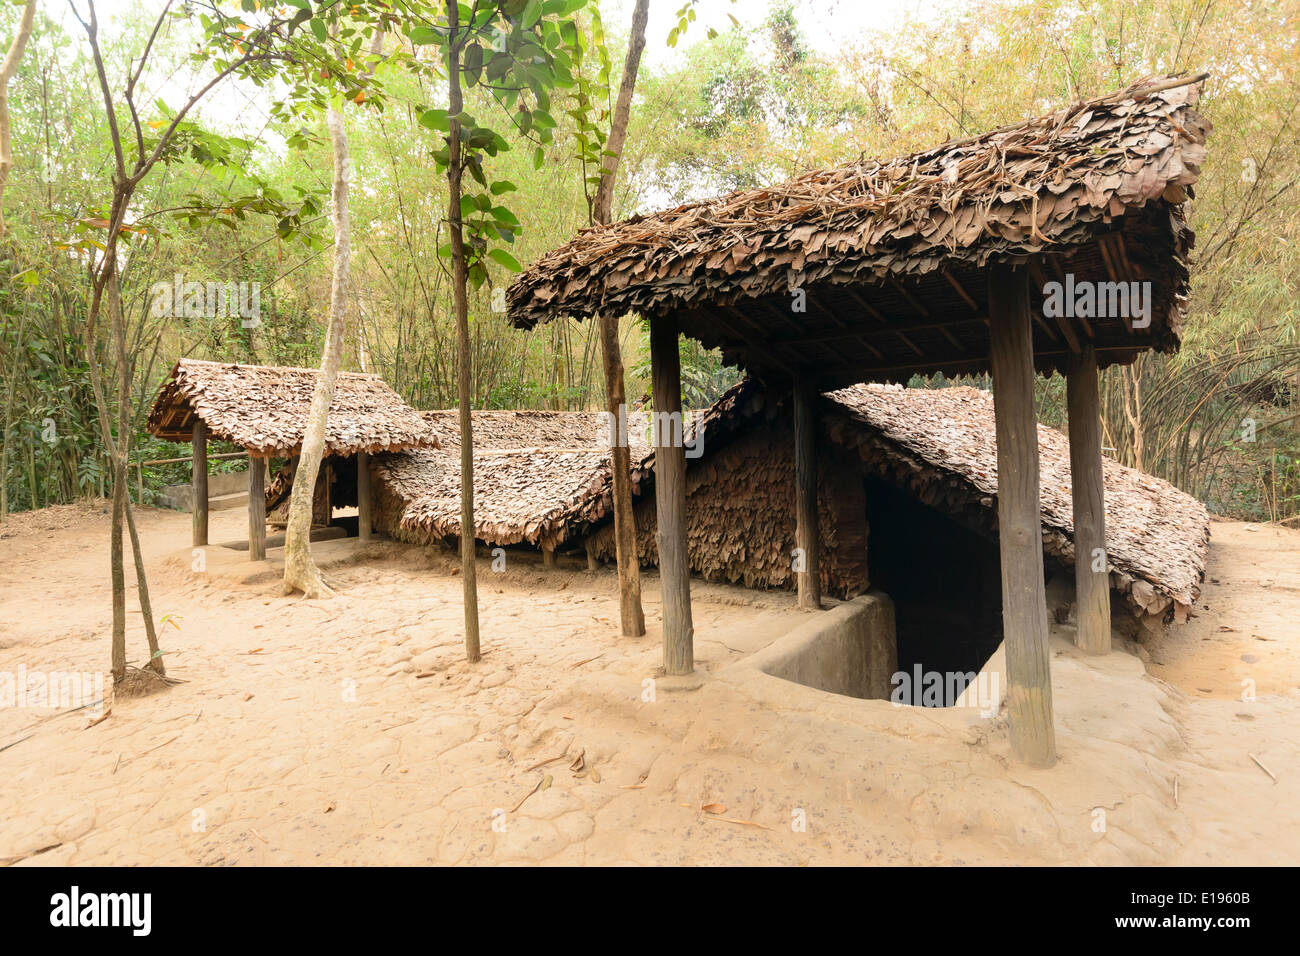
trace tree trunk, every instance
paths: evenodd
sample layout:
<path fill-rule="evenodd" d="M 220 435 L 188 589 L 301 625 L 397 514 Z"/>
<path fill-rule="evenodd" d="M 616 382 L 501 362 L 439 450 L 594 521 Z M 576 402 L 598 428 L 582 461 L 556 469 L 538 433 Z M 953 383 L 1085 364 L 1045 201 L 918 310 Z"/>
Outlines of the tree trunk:
<path fill-rule="evenodd" d="M 6 235 L 6 227 L 3 211 L 3 196 L 12 167 L 10 121 L 8 102 L 8 85 L 16 71 L 32 31 L 35 6 L 35 0 L 27 0 L 23 10 L 16 35 L 0 68 L 0 236 Z"/>
<path fill-rule="evenodd" d="M 149 655 L 149 659 L 146 665 L 160 675 L 165 675 L 165 668 L 155 627 L 146 573 L 138 534 L 134 517 L 134 510 L 128 497 L 125 503 L 126 521 L 131 543 L 136 574 L 140 609 L 145 626 Z"/>
<path fill-rule="evenodd" d="M 449 189 L 448 218 L 453 266 L 453 285 L 457 330 L 458 358 L 458 396 L 461 451 L 461 502 L 460 547 L 465 629 L 466 658 L 471 663 L 481 659 L 476 585 L 472 417 L 471 412 L 472 393 L 470 340 L 468 324 L 467 269 L 460 209 L 461 195 L 462 165 L 459 122 L 454 118 L 464 109 L 459 71 L 459 53 L 462 41 L 458 36 L 458 6 L 455 0 L 448 0 L 447 7 L 451 37 L 449 45 L 449 109 L 450 113 L 448 183 Z"/>
<path fill-rule="evenodd" d="M 616 441 L 611 450 L 612 486 L 614 529 L 620 596 L 620 612 L 623 635 L 638 638 L 646 633 L 642 601 L 630 467 L 630 453 L 623 430 L 626 413 L 624 368 L 618 341 L 618 315 L 602 311 L 599 318 L 603 370 L 606 384 L 606 408 L 616 426 Z M 606 225 L 611 221 L 614 185 L 630 117 L 630 107 L 641 57 L 644 49 L 649 0 L 637 0 L 627 54 L 606 150 L 610 155 L 605 157 L 594 209 L 596 221 Z"/>
<path fill-rule="evenodd" d="M 4 520 L 8 513 L 7 479 L 8 473 L 9 432 L 11 424 L 14 393 L 22 344 L 25 340 L 25 334 L 28 310 L 24 309 L 19 320 L 18 346 L 14 352 L 14 359 L 7 384 L 5 405 L 0 434 L 0 523 Z"/>
<path fill-rule="evenodd" d="M 311 556 L 310 541 L 313 496 L 324 450 L 327 420 L 341 363 L 346 327 L 346 297 L 350 268 L 350 227 L 348 201 L 349 148 L 342 113 L 331 107 L 326 113 L 333 151 L 332 215 L 334 238 L 333 271 L 327 336 L 292 489 L 285 538 L 284 594 L 300 589 L 307 598 L 331 597 L 333 592 L 324 581 Z"/>
<path fill-rule="evenodd" d="M 113 471 L 113 506 L 110 536 L 110 564 L 113 630 L 111 645 L 111 672 L 115 683 L 124 681 L 126 674 L 125 627 L 125 592 L 122 529 L 126 494 L 126 475 L 115 457 Z"/>

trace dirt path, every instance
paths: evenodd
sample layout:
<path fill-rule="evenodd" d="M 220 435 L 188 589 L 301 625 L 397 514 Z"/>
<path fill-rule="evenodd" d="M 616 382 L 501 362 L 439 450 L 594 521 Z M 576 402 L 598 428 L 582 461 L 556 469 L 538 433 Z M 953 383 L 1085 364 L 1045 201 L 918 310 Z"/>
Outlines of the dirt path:
<path fill-rule="evenodd" d="M 499 576 L 480 563 L 484 660 L 473 667 L 462 660 L 460 589 L 451 558 L 385 542 L 359 554 L 354 541 L 325 542 L 316 549 L 343 592 L 333 601 L 309 602 L 279 594 L 277 561 L 258 569 L 242 553 L 210 546 L 203 572 L 193 570 L 187 515 L 157 511 L 140 514 L 157 615 L 169 617 L 162 636 L 169 674 L 186 682 L 147 697 L 117 699 L 108 718 L 88 729 L 86 714 L 27 707 L 0 710 L 0 858 L 20 863 L 273 864 L 566 862 L 571 863 L 1178 862 L 1293 863 L 1300 859 L 1300 532 L 1216 522 L 1206 608 L 1191 624 L 1143 647 L 1152 676 L 1133 652 L 1086 660 L 1056 634 L 1053 667 L 1061 761 L 1052 771 L 1025 771 L 1010 759 L 1004 720 L 835 697 L 770 678 L 747 677 L 737 662 L 807 619 L 787 595 L 695 584 L 697 675 L 691 679 L 655 678 L 660 659 L 655 579 L 646 580 L 650 636 L 631 642 L 617 635 L 616 576 L 565 565 L 549 575 L 521 555 Z M 97 671 L 108 659 L 107 513 L 70 507 L 19 517 L 0 527 L 0 672 Z M 212 541 L 238 540 L 245 528 L 242 512 L 214 513 Z M 127 656 L 138 660 L 145 644 L 135 616 Z M 1240 701 L 1244 678 L 1256 680 L 1256 701 Z M 1276 784 L 1249 758 L 1252 753 L 1280 779 Z"/>

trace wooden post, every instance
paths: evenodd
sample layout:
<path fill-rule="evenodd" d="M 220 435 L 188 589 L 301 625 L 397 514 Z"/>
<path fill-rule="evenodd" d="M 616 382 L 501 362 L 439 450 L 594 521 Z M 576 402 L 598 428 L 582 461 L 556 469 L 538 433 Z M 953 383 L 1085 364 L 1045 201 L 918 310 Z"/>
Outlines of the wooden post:
<path fill-rule="evenodd" d="M 589 542 L 586 542 L 586 552 L 587 570 L 590 572 L 594 572 L 598 569 L 597 560 Z"/>
<path fill-rule="evenodd" d="M 249 545 L 250 560 L 255 561 L 265 560 L 266 552 L 266 521 L 265 460 L 255 457 L 250 454 L 248 461 L 248 499 Z"/>
<path fill-rule="evenodd" d="M 1027 272 L 1002 264 L 989 266 L 990 358 L 994 388 L 998 482 L 998 510 L 1003 606 L 1003 630 L 1008 671 L 1007 697 L 1012 747 L 1019 759 L 1033 767 L 1050 767 L 1056 760 L 1040 515 L 1038 447 L 1034 401 L 1034 358 Z"/>
<path fill-rule="evenodd" d="M 1104 489 L 1101 452 L 1099 393 L 1096 352 L 1088 345 L 1077 356 L 1072 356 L 1067 372 L 1067 397 L 1073 503 L 1076 592 L 1076 644 L 1089 654 L 1109 654 L 1111 644 L 1110 592 L 1105 545 Z"/>
<path fill-rule="evenodd" d="M 817 428 L 815 411 L 817 395 L 816 389 L 806 380 L 795 381 L 793 394 L 796 488 L 796 548 L 802 553 L 804 570 L 797 572 L 798 604 L 800 608 L 821 609 L 821 603 L 817 486 L 816 441 Z"/>
<path fill-rule="evenodd" d="M 193 427 L 192 438 L 192 540 L 194 548 L 208 545 L 208 474 L 207 451 L 207 430 L 204 422 L 196 417 Z"/>
<path fill-rule="evenodd" d="M 543 568 L 547 570 L 554 570 L 556 566 L 556 558 L 554 548 L 544 546 L 542 550 L 543 562 Z"/>
<path fill-rule="evenodd" d="M 365 452 L 357 452 L 357 486 L 359 529 L 359 541 L 364 544 L 371 540 L 372 532 L 372 507 L 370 483 L 370 455 Z"/>
<path fill-rule="evenodd" d="M 690 563 L 687 539 L 685 465 L 677 322 L 674 316 L 652 317 L 650 338 L 654 413 L 655 485 L 657 516 L 657 540 L 662 598 L 664 668 L 666 675 L 683 675 L 693 672 L 693 626 L 690 599 Z"/>

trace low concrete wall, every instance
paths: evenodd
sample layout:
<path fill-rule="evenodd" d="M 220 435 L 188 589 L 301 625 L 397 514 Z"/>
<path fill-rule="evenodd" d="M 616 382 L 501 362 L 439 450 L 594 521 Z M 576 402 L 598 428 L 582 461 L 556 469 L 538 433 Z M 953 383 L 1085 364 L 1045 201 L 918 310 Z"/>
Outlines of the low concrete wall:
<path fill-rule="evenodd" d="M 246 471 L 210 473 L 208 478 L 209 490 L 209 499 L 228 494 L 246 491 L 248 487 L 248 476 Z M 164 487 L 161 492 L 164 506 L 187 512 L 193 512 L 193 492 L 192 485 L 188 483 Z"/>
<path fill-rule="evenodd" d="M 858 698 L 888 700 L 891 693 L 891 678 L 897 669 L 897 647 L 893 602 L 881 592 L 870 592 L 830 610 L 816 614 L 804 625 L 755 654 L 746 663 L 769 675 L 828 692 Z"/>

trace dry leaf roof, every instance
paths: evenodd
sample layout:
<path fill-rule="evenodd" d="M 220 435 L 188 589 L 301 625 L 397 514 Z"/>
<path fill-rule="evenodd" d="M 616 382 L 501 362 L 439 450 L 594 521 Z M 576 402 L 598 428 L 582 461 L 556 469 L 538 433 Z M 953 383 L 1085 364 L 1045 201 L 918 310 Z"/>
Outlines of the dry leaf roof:
<path fill-rule="evenodd" d="M 926 471 L 941 472 L 967 486 L 971 501 L 990 511 L 996 508 L 997 466 L 993 395 L 977 388 L 956 387 L 929 390 L 874 384 L 856 386 L 829 393 L 823 419 L 833 440 L 850 446 L 884 448 L 893 456 L 894 473 L 908 476 L 905 482 L 916 487 L 931 483 Z M 1160 614 L 1174 602 L 1185 609 L 1195 602 L 1205 572 L 1209 533 L 1209 513 L 1199 501 L 1165 481 L 1103 457 L 1106 518 L 1106 545 L 1113 585 L 1146 611 Z M 1073 521 L 1069 441 L 1063 433 L 1042 424 L 1038 425 L 1041 517 L 1045 551 L 1073 564 Z"/>
<path fill-rule="evenodd" d="M 210 437 L 232 442 L 262 456 L 291 456 L 299 453 L 318 374 L 318 369 L 236 364 L 180 359 L 162 387 L 149 416 L 147 426 L 152 435 L 174 441 L 190 441 L 196 416 L 206 423 Z M 374 375 L 340 372 L 327 418 L 325 455 L 387 452 L 438 445 L 437 432 L 384 381 Z"/>
<path fill-rule="evenodd" d="M 607 421 L 602 413 L 580 411 L 524 410 L 474 410 L 472 414 L 473 438 L 476 454 L 482 449 L 498 450 L 545 449 L 578 449 L 590 451 L 604 451 L 608 448 Z M 459 410 L 454 409 L 419 412 L 438 432 L 443 448 L 460 448 Z M 638 426 L 645 418 L 633 412 L 629 417 L 629 440 L 633 446 L 648 445 Z"/>
<path fill-rule="evenodd" d="M 595 412 L 474 410 L 473 415 L 476 538 L 495 544 L 527 543 L 550 547 L 565 541 L 575 530 L 606 517 L 610 508 L 608 434 L 605 416 Z M 388 518 L 391 532 L 410 541 L 460 535 L 460 434 L 458 409 L 421 412 L 438 431 L 445 450 L 416 452 L 385 457 L 378 465 L 388 503 L 401 513 Z M 627 438 L 635 453 L 648 450 L 645 415 L 630 413 Z"/>
<path fill-rule="evenodd" d="M 1033 262 L 1036 286 L 1070 272 L 1085 281 L 1151 281 L 1153 306 L 1150 328 L 1137 329 L 1121 317 L 1068 322 L 1069 328 L 1041 321 L 1034 334 L 1040 369 L 1058 368 L 1079 339 L 1097 346 L 1102 366 L 1127 360 L 1148 348 L 1171 350 L 1178 346 L 1188 275 L 1186 256 L 1193 240 L 1182 211 L 1206 154 L 1207 123 L 1194 110 L 1201 78 L 1140 82 L 1119 93 L 1056 110 L 1036 119 L 885 162 L 867 159 L 806 173 L 778 186 L 750 189 L 591 229 L 542 257 L 516 279 L 508 291 L 510 320 L 523 329 L 567 314 L 582 319 L 605 313 L 676 314 L 682 331 L 724 351 L 727 360 L 759 372 L 817 371 L 825 381 L 904 380 L 916 369 L 975 372 L 987 366 L 987 302 L 983 268 L 989 261 Z M 805 289 L 804 312 L 792 307 L 790 290 Z"/>

